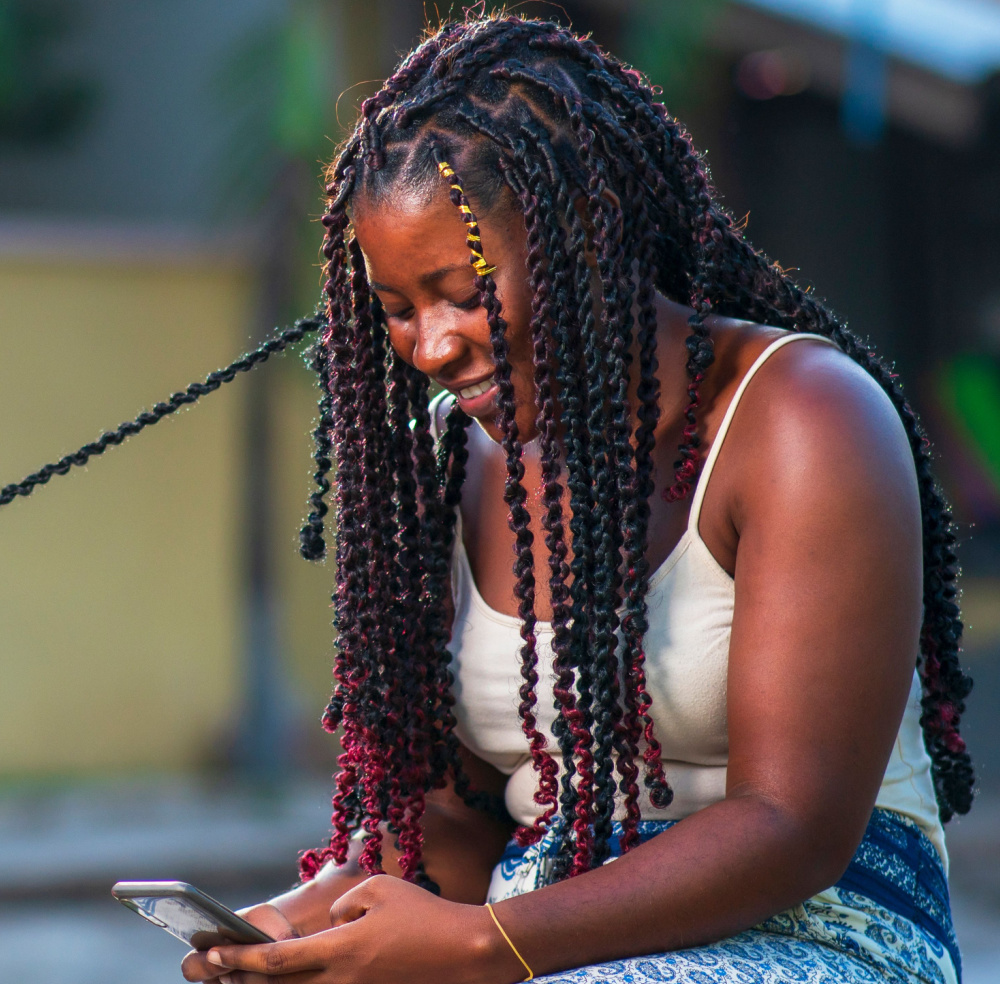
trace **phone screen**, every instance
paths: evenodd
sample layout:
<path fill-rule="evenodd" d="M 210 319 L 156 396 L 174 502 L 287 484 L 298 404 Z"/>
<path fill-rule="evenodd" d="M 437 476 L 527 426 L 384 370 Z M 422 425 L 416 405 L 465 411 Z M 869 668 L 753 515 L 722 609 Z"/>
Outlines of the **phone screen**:
<path fill-rule="evenodd" d="M 186 883 L 165 883 L 154 888 L 151 883 L 118 883 L 112 893 L 121 903 L 152 923 L 191 945 L 194 949 L 203 950 L 219 945 L 274 942 L 271 938 L 217 902 Z"/>

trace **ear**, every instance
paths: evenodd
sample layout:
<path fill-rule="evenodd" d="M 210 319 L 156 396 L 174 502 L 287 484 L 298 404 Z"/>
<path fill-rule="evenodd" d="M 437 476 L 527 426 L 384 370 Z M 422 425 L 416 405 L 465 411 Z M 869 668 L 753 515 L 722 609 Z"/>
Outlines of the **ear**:
<path fill-rule="evenodd" d="M 593 240 L 595 231 L 593 221 L 587 207 L 587 197 L 579 192 L 574 199 L 574 208 L 583 225 L 587 242 L 586 255 L 588 267 L 596 268 L 596 251 Z M 621 201 L 615 192 L 605 187 L 601 197 L 616 209 L 621 209 Z"/>

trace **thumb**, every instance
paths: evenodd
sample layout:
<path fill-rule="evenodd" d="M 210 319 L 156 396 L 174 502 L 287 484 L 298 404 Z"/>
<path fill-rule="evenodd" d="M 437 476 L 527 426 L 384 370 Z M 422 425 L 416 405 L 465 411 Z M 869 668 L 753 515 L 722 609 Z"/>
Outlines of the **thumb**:
<path fill-rule="evenodd" d="M 299 934 L 294 928 L 290 922 L 276 906 L 270 903 L 263 903 L 240 910 L 238 914 L 244 919 L 270 936 L 277 941 L 298 938 Z"/>
<path fill-rule="evenodd" d="M 375 900 L 372 893 L 365 888 L 374 879 L 369 879 L 340 896 L 330 907 L 329 915 L 331 926 L 335 928 L 354 921 L 364 916 L 374 904 Z"/>

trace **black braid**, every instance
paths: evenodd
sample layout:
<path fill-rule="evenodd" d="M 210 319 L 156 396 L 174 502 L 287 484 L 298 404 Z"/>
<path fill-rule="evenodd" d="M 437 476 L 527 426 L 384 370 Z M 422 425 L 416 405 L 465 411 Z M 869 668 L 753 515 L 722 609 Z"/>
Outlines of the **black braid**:
<path fill-rule="evenodd" d="M 155 424 L 165 417 L 211 393 L 233 380 L 238 374 L 247 372 L 273 355 L 281 352 L 307 335 L 322 328 L 326 322 L 319 315 L 298 320 L 290 327 L 224 368 L 209 374 L 204 381 L 191 383 L 185 390 L 173 394 L 165 401 L 156 403 L 150 410 L 143 411 L 134 419 L 123 423 L 114 430 L 104 432 L 96 441 L 88 443 L 54 463 L 47 464 L 21 481 L 7 485 L 0 492 L 0 506 L 6 505 L 17 497 L 30 495 L 37 486 L 46 484 L 54 475 L 65 475 L 72 467 L 85 465 L 91 457 L 103 454 L 110 447 L 120 445 L 126 439 Z"/>
<path fill-rule="evenodd" d="M 330 433 L 333 423 L 331 416 L 332 398 L 329 391 L 328 352 L 324 345 L 316 345 L 312 354 L 312 367 L 316 374 L 321 392 L 317 425 L 312 434 L 315 444 L 314 459 L 316 470 L 313 476 L 316 488 L 310 497 L 311 511 L 300 532 L 300 552 L 307 560 L 317 560 L 325 557 L 324 519 L 328 511 L 325 498 L 331 486 L 327 477 L 332 466 L 330 455 L 332 447 Z"/>

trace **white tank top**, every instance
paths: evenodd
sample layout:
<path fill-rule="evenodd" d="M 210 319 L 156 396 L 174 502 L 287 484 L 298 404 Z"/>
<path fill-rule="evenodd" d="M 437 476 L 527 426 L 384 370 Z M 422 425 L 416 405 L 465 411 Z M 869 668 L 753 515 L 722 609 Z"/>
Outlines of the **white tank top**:
<path fill-rule="evenodd" d="M 662 748 L 665 775 L 675 795 L 667 810 L 656 810 L 640 783 L 640 806 L 643 819 L 678 819 L 725 798 L 728 754 L 727 715 L 727 668 L 734 603 L 734 581 L 709 552 L 698 531 L 701 508 L 710 477 L 744 391 L 761 366 L 784 345 L 806 338 L 834 344 L 820 335 L 797 333 L 782 336 L 766 348 L 741 381 L 707 457 L 693 495 L 687 527 L 673 551 L 650 577 L 647 599 L 649 626 L 645 639 L 647 686 L 656 733 Z M 517 709 L 521 684 L 519 619 L 488 607 L 474 583 L 459 522 L 450 573 L 455 613 L 449 650 L 452 654 L 458 737 L 471 751 L 509 776 L 505 796 L 509 813 L 522 825 L 534 822 L 536 779 Z M 921 724 L 920 681 L 915 670 L 907 706 L 875 805 L 907 815 L 923 829 L 948 864 Z M 536 628 L 538 658 L 537 725 L 558 757 L 558 745 L 551 731 L 554 718 L 551 623 L 539 621 Z M 431 419 L 436 431 L 436 409 L 447 392 L 433 401 Z"/>

